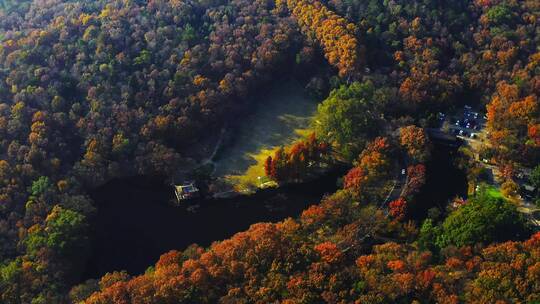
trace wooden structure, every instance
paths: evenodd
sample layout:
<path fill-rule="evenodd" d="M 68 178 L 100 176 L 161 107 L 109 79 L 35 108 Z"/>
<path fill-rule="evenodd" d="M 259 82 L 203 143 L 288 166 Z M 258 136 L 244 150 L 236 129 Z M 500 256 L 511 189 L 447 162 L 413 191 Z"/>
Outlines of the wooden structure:
<path fill-rule="evenodd" d="M 195 198 L 199 196 L 199 189 L 195 186 L 193 182 L 187 182 L 180 185 L 174 185 L 175 193 L 177 200 L 178 204 L 179 203 L 184 200 Z"/>

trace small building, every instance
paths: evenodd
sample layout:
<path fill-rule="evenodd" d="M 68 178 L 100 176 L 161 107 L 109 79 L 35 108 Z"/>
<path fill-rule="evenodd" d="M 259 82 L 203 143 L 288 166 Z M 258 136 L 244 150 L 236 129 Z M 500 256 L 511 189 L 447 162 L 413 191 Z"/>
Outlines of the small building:
<path fill-rule="evenodd" d="M 199 196 L 199 189 L 195 186 L 193 182 L 187 182 L 181 185 L 174 185 L 175 190 L 175 194 L 178 202 L 179 203 L 183 200 L 185 200 L 195 198 Z"/>
<path fill-rule="evenodd" d="M 258 180 L 259 184 L 258 186 L 260 189 L 273 188 L 278 187 L 278 185 L 277 183 L 266 176 L 258 176 Z"/>
<path fill-rule="evenodd" d="M 524 184 L 523 186 L 524 190 L 528 192 L 533 193 L 537 190 L 536 189 L 534 186 L 528 184 Z"/>
<path fill-rule="evenodd" d="M 525 201 L 529 201 L 530 202 L 534 201 L 535 197 L 536 189 L 534 186 L 527 184 L 523 184 L 520 190 L 520 194 Z"/>

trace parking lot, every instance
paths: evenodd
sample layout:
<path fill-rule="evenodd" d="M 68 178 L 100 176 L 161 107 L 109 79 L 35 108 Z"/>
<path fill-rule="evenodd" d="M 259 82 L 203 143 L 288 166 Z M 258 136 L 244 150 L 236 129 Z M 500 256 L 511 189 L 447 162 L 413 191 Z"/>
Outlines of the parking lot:
<path fill-rule="evenodd" d="M 439 119 L 441 122 L 441 129 L 446 132 L 450 133 L 460 138 L 468 141 L 478 139 L 481 137 L 481 133 L 485 126 L 486 118 L 483 114 L 472 110 L 470 106 L 465 106 L 463 110 L 459 113 L 455 115 L 450 116 L 443 113 L 439 113 Z"/>
<path fill-rule="evenodd" d="M 480 160 L 479 153 L 483 145 L 489 145 L 487 140 L 486 121 L 486 116 L 482 113 L 472 110 L 470 106 L 466 106 L 458 113 L 446 115 L 445 113 L 439 113 L 440 131 L 451 134 L 465 141 L 475 155 L 475 157 L 489 172 L 492 177 L 490 184 L 498 188 L 502 182 L 502 177 L 497 167 L 490 164 L 488 160 L 484 159 Z M 530 169 L 520 168 L 516 176 L 515 180 L 520 187 L 520 193 L 517 197 L 519 201 L 519 205 L 518 210 L 526 215 L 534 226 L 540 227 L 540 209 L 532 203 L 533 199 L 530 188 L 532 186 L 526 185 L 529 179 Z"/>

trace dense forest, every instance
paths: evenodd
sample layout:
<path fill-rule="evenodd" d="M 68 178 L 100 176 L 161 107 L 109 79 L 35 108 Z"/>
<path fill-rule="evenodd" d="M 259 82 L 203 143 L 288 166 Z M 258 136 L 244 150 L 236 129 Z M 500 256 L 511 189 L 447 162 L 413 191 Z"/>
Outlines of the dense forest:
<path fill-rule="evenodd" d="M 417 205 L 418 197 L 427 181 L 426 166 L 432 156 L 433 145 L 426 130 L 437 125 L 439 112 L 455 111 L 468 104 L 486 115 L 487 143 L 479 154 L 503 172 L 505 193 L 516 193 L 518 170 L 532 167 L 531 182 L 540 188 L 540 2 L 533 0 L 278 0 L 50 0 L 0 1 L 0 303 L 382 303 L 540 303 L 540 238 L 510 200 L 493 197 L 483 188 L 438 209 Z M 310 136 L 269 156 L 265 165 L 267 176 L 278 182 L 296 181 L 338 162 L 352 167 L 342 180 L 342 189 L 304 211 L 300 217 L 276 223 L 260 223 L 206 249 L 196 245 L 166 253 L 143 274 L 109 273 L 99 279 L 79 282 L 87 258 L 97 205 L 89 198 L 88 191 L 114 178 L 135 175 L 173 175 L 174 171 L 197 161 L 191 147 L 251 109 L 251 94 L 270 85 L 282 73 L 305 80 L 308 90 L 321 100 Z M 404 163 L 407 180 L 401 195 L 385 205 L 393 171 L 400 171 Z M 458 160 L 470 179 L 477 179 L 480 171 L 464 151 Z"/>

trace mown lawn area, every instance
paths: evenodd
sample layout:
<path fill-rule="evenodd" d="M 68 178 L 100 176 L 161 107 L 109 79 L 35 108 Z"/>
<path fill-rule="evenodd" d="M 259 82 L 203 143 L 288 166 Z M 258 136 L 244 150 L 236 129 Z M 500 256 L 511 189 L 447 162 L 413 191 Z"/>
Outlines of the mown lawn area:
<path fill-rule="evenodd" d="M 273 153 L 280 146 L 289 144 L 308 133 L 311 120 L 317 109 L 317 101 L 307 96 L 299 83 L 293 80 L 280 83 L 266 93 L 262 93 L 253 114 L 246 117 L 241 117 L 242 121 L 239 128 L 235 131 L 232 145 L 225 148 L 217 156 L 215 162 L 216 167 L 215 176 L 226 179 L 235 186 L 236 190 L 250 189 L 258 186 L 258 176 L 264 176 L 263 164 L 266 158 Z"/>

